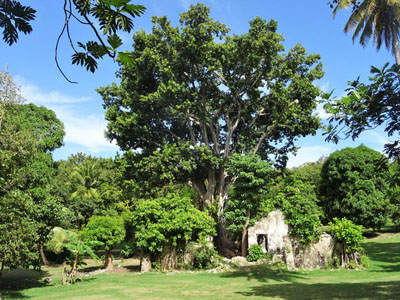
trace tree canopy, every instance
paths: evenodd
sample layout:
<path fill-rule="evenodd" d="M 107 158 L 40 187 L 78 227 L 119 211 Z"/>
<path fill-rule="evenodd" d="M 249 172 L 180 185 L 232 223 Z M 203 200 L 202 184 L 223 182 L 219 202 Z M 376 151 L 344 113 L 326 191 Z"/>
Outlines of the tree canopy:
<path fill-rule="evenodd" d="M 224 209 L 227 205 L 229 190 L 235 179 L 227 173 L 226 165 L 233 153 L 253 153 L 268 161 L 274 160 L 275 165 L 285 165 L 288 153 L 296 151 L 295 142 L 298 137 L 314 134 L 319 126 L 319 119 L 313 114 L 319 89 L 312 83 L 323 76 L 319 55 L 308 55 L 300 44 L 284 54 L 283 36 L 277 33 L 277 24 L 274 20 L 267 22 L 258 17 L 250 22 L 249 31 L 242 35 L 228 35 L 229 30 L 225 25 L 210 18 L 208 8 L 199 4 L 181 14 L 180 27 L 173 27 L 166 17 L 153 17 L 153 33 L 137 32 L 133 37 L 132 64 L 120 67 L 121 83 L 98 89 L 104 100 L 108 123 L 107 136 L 123 149 L 136 151 L 135 157 L 150 160 L 158 158 L 167 163 L 154 167 L 166 170 L 170 179 L 183 178 L 189 180 L 199 195 L 204 207 L 217 206 L 219 221 L 221 226 Z M 172 148 L 177 155 L 170 159 L 165 156 Z"/>

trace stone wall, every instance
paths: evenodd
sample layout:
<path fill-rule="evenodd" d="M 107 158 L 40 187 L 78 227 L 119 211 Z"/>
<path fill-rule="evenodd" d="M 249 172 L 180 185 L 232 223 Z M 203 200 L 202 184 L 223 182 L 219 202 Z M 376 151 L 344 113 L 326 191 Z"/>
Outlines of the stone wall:
<path fill-rule="evenodd" d="M 310 245 L 301 244 L 298 240 L 289 236 L 289 227 L 285 222 L 285 218 L 281 210 L 276 210 L 269 213 L 268 216 L 261 219 L 253 226 L 248 229 L 248 246 L 256 244 L 260 245 L 265 253 L 271 253 L 273 260 L 281 259 L 286 263 L 289 269 L 293 269 L 297 268 L 306 269 L 325 268 L 332 257 L 335 246 L 333 238 L 326 233 L 322 234 L 319 241 Z"/>

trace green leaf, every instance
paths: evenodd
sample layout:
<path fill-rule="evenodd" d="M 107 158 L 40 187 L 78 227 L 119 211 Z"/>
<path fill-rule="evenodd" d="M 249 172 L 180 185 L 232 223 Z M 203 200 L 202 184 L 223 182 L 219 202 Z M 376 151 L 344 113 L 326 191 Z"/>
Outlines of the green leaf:
<path fill-rule="evenodd" d="M 114 34 L 108 36 L 107 39 L 108 42 L 114 50 L 121 46 L 122 44 L 122 40 L 118 35 L 114 33 Z"/>
<path fill-rule="evenodd" d="M 133 57 L 131 53 L 121 52 L 119 52 L 118 55 L 118 61 L 123 65 L 126 67 L 131 67 L 133 64 Z"/>

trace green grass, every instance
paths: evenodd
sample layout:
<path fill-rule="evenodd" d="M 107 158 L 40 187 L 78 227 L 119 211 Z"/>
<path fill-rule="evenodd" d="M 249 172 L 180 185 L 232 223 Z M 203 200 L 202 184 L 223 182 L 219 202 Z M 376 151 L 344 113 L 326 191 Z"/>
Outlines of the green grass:
<path fill-rule="evenodd" d="M 286 271 L 268 269 L 260 266 L 248 269 L 216 274 L 211 274 L 206 272 L 161 274 L 157 273 L 138 274 L 134 268 L 130 271 L 122 273 L 102 274 L 84 278 L 82 282 L 71 286 L 60 286 L 61 274 L 61 268 L 45 268 L 42 275 L 26 271 L 14 271 L 5 274 L 0 289 L 5 299 L 125 299 L 248 299 L 317 300 L 321 299 L 328 300 L 400 299 L 400 234 L 387 232 L 379 236 L 368 240 L 364 244 L 371 261 L 371 267 L 366 270 L 323 270 L 290 272 Z M 45 285 L 42 280 L 42 276 L 53 278 L 52 283 Z"/>

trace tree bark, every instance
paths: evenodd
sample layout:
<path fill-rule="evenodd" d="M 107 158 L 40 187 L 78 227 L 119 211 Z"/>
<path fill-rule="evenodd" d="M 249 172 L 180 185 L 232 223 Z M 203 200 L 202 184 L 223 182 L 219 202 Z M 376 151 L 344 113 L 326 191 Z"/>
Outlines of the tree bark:
<path fill-rule="evenodd" d="M 67 263 L 65 262 L 64 261 L 63 266 L 62 282 L 62 285 L 66 285 L 67 283 Z"/>
<path fill-rule="evenodd" d="M 241 255 L 242 257 L 246 257 L 247 255 L 247 233 L 248 227 L 250 220 L 250 209 L 248 209 L 247 212 L 247 218 L 243 228 L 241 243 Z"/>
<path fill-rule="evenodd" d="M 1 279 L 2 275 L 4 268 L 4 264 L 2 260 L 0 263 L 0 277 Z"/>
<path fill-rule="evenodd" d="M 110 249 L 106 251 L 105 257 L 104 268 L 107 270 L 113 270 L 112 257 L 112 249 Z"/>
<path fill-rule="evenodd" d="M 42 242 L 39 242 L 39 249 L 41 258 L 44 265 L 45 266 L 47 267 L 49 264 L 44 252 L 44 248 Z"/>

